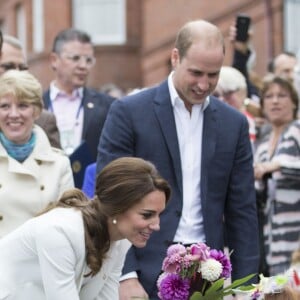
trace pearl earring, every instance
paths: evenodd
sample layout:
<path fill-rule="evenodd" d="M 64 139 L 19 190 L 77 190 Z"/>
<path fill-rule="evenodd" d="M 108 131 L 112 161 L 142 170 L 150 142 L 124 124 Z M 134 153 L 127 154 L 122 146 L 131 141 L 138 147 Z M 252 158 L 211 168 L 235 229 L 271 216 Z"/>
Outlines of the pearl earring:
<path fill-rule="evenodd" d="M 117 220 L 115 219 L 113 219 L 112 222 L 114 225 L 117 224 Z"/>

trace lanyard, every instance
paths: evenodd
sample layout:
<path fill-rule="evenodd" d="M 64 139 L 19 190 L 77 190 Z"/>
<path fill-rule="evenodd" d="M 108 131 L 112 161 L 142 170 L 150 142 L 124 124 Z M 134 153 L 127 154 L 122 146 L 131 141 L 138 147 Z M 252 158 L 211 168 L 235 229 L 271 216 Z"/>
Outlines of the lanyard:
<path fill-rule="evenodd" d="M 81 112 L 81 111 L 83 108 L 83 98 L 82 98 L 78 107 L 77 110 L 75 118 L 75 125 L 76 127 L 79 123 L 78 122 L 79 116 Z M 54 111 L 53 105 L 51 99 L 49 102 L 48 111 L 53 112 L 51 113 L 55 114 Z"/>

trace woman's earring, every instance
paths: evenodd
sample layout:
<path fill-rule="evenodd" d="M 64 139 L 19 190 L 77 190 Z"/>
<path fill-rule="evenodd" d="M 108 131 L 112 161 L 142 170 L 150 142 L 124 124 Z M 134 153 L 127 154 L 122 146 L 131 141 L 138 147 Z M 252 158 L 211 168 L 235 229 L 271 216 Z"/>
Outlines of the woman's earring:
<path fill-rule="evenodd" d="M 113 219 L 112 222 L 114 225 L 117 224 L 117 220 L 115 219 Z"/>

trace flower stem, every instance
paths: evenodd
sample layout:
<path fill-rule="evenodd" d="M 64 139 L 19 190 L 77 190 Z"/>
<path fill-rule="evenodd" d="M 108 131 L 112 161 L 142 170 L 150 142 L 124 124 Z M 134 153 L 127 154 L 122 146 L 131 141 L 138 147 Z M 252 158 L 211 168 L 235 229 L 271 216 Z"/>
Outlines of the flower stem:
<path fill-rule="evenodd" d="M 202 295 L 204 295 L 206 288 L 207 283 L 206 280 L 204 280 L 202 288 Z"/>

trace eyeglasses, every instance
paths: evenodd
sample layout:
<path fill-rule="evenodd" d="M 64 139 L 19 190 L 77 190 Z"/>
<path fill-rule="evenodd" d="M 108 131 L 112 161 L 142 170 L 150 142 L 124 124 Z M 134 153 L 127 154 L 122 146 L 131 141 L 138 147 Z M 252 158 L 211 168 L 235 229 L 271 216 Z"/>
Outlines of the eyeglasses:
<path fill-rule="evenodd" d="M 79 55 L 75 54 L 74 55 L 70 54 L 64 54 L 62 56 L 76 64 L 80 63 L 82 60 L 82 58 L 88 67 L 92 67 L 95 64 L 96 60 L 94 56 L 83 55 Z"/>
<path fill-rule="evenodd" d="M 25 64 L 18 64 L 11 62 L 7 62 L 9 63 L 4 63 L 0 64 L 0 67 L 6 71 L 10 70 L 17 69 L 21 71 L 28 70 L 28 66 Z"/>

